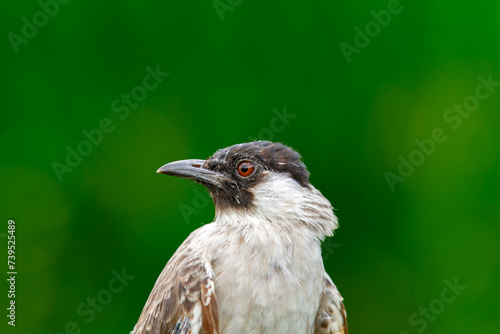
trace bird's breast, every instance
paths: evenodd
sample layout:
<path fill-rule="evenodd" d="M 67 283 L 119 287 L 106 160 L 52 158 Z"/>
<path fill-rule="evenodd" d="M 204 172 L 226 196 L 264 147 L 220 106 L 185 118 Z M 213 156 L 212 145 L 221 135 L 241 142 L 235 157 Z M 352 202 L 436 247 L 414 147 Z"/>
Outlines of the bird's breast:
<path fill-rule="evenodd" d="M 215 286 L 219 307 L 220 325 L 221 333 L 312 333 L 315 316 L 318 308 L 322 286 L 323 267 L 320 247 L 316 240 L 290 238 L 266 232 L 259 235 L 242 235 L 230 237 L 218 250 L 218 256 L 213 265 L 216 278 Z"/>

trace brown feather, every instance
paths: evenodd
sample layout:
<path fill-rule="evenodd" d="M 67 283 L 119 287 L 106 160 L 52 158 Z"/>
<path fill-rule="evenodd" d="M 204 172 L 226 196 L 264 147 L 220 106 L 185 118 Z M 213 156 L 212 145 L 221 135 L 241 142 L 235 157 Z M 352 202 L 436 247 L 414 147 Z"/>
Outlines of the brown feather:
<path fill-rule="evenodd" d="M 316 322 L 314 334 L 348 334 L 347 321 L 346 317 L 347 317 L 344 305 L 342 304 L 343 299 L 328 274 L 325 272 L 323 292 L 322 295 L 316 318 Z"/>
<path fill-rule="evenodd" d="M 170 260 L 160 275 L 131 334 L 149 334 L 192 333 L 193 328 L 200 327 L 203 334 L 218 334 L 219 330 L 218 308 L 215 293 L 213 272 L 210 263 L 203 258 L 192 253 L 188 240 L 181 246 Z"/>

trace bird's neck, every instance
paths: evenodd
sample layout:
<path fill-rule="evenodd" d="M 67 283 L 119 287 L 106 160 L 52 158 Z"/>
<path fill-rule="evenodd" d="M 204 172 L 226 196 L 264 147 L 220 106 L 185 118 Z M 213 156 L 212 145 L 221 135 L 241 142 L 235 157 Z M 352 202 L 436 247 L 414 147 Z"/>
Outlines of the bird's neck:
<path fill-rule="evenodd" d="M 256 232 L 263 236 L 275 233 L 282 238 L 288 239 L 298 237 L 304 237 L 310 239 L 324 239 L 324 237 L 333 235 L 333 231 L 338 227 L 337 219 L 333 213 L 330 202 L 313 187 L 306 189 L 297 188 L 287 192 L 281 192 L 279 196 L 264 189 L 256 189 L 254 202 L 251 208 L 247 209 L 239 208 L 216 208 L 216 216 L 215 223 L 222 227 L 236 230 L 244 234 Z"/>

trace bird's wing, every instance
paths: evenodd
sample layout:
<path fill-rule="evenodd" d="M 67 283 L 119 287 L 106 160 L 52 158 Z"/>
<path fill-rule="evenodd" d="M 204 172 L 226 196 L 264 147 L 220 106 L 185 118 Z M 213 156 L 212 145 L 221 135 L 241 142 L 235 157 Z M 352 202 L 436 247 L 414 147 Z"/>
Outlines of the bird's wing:
<path fill-rule="evenodd" d="M 342 304 L 343 299 L 336 287 L 327 273 L 325 271 L 324 278 L 323 291 L 320 303 L 316 318 L 314 334 L 348 334 L 348 330 L 346 316 L 346 312 L 343 303 Z"/>
<path fill-rule="evenodd" d="M 211 264 L 204 258 L 190 254 L 190 250 L 181 246 L 168 263 L 159 277 L 148 299 L 137 324 L 131 334 L 218 334 L 219 324 L 217 302 L 215 294 L 214 277 Z"/>

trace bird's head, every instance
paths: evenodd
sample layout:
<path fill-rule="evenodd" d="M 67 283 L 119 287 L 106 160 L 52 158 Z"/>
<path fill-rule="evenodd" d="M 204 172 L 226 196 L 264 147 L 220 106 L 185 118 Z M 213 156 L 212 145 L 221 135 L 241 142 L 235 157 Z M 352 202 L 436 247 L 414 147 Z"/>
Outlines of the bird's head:
<path fill-rule="evenodd" d="M 216 211 L 217 215 L 246 212 L 269 221 L 288 220 L 290 216 L 316 226 L 320 220 L 325 220 L 323 235 L 331 235 L 331 230 L 336 228 L 337 223 L 329 201 L 309 183 L 309 174 L 298 153 L 292 149 L 280 143 L 275 143 L 267 141 L 256 141 L 248 143 L 239 144 L 218 150 L 214 155 L 205 160 L 190 159 L 167 163 L 156 172 L 193 180 L 207 187 L 216 205 Z"/>

